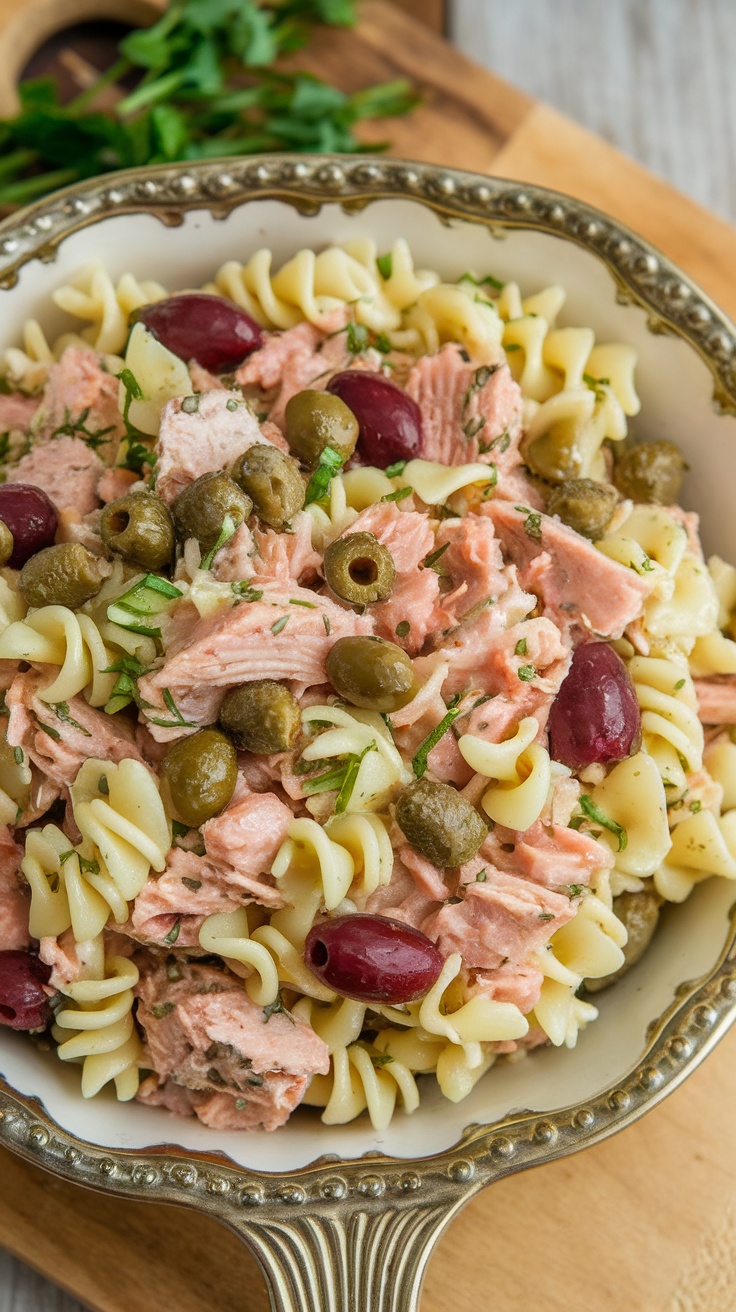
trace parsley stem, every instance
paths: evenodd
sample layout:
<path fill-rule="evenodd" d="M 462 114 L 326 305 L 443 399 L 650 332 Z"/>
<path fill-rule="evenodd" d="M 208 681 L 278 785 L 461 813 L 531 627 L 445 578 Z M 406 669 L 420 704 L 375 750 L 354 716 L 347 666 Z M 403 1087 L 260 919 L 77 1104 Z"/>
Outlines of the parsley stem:
<path fill-rule="evenodd" d="M 52 171 L 17 182 L 0 187 L 0 205 L 21 205 L 41 195 L 79 179 L 78 169 L 69 168 Z"/>
<path fill-rule="evenodd" d="M 113 85 L 129 73 L 133 66 L 128 59 L 122 57 L 117 60 L 106 70 L 89 86 L 82 91 L 65 106 L 67 113 L 79 113 L 85 110 L 90 103 L 94 101 L 99 92 L 108 86 Z"/>

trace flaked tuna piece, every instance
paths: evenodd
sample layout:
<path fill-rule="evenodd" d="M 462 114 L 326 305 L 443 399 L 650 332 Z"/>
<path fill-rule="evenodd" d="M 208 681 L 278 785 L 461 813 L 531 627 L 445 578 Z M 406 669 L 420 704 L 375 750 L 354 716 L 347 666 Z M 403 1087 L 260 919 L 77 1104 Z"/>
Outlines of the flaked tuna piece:
<path fill-rule="evenodd" d="M 229 390 L 221 378 L 207 370 L 195 360 L 191 359 L 187 365 L 195 394 L 202 394 L 214 390 Z"/>
<path fill-rule="evenodd" d="M 494 697 L 500 694 L 517 706 L 520 715 L 531 713 L 525 708 L 555 696 L 569 665 L 570 650 L 558 628 L 548 618 L 527 619 L 508 628 L 501 626 L 503 619 L 492 605 L 483 610 L 473 622 L 461 625 L 443 641 L 439 649 L 449 664 L 449 672 L 443 687 L 443 697 L 474 690 Z"/>
<path fill-rule="evenodd" d="M 736 675 L 716 675 L 711 677 L 693 680 L 697 701 L 699 718 L 704 725 L 736 724 Z"/>
<path fill-rule="evenodd" d="M 503 495 L 504 480 L 522 464 L 519 448 L 522 426 L 522 393 L 511 374 L 500 346 L 498 362 L 479 367 L 478 363 L 465 359 L 463 349 L 455 343 L 447 343 L 436 353 L 421 357 L 410 371 L 405 389 L 418 404 L 422 413 L 424 437 L 422 458 L 450 465 L 457 465 L 476 462 L 493 463 L 498 471 L 497 495 Z"/>
<path fill-rule="evenodd" d="M 41 937 L 39 944 L 39 956 L 41 961 L 51 967 L 50 988 L 59 989 L 79 979 L 83 970 L 82 950 L 83 946 L 76 943 L 72 930 L 68 929 L 57 937 Z"/>
<path fill-rule="evenodd" d="M 496 825 L 485 840 L 475 861 L 490 862 L 497 868 L 536 885 L 543 885 L 558 892 L 589 884 L 593 875 L 612 868 L 614 860 L 609 848 L 584 832 L 558 825 L 546 826 L 537 820 L 521 837 L 515 831 Z M 462 879 L 475 879 L 475 872 L 470 875 L 464 867 L 461 873 Z"/>
<path fill-rule="evenodd" d="M 136 1095 L 137 1100 L 148 1106 L 160 1106 L 180 1117 L 196 1115 L 203 1124 L 212 1129 L 244 1131 L 256 1129 L 274 1130 L 283 1124 L 293 1107 L 295 1079 L 288 1075 L 273 1073 L 260 1085 L 253 1081 L 246 1097 L 241 1091 L 208 1093 L 187 1089 L 170 1078 L 159 1084 L 156 1075 L 148 1076 L 140 1085 Z"/>
<path fill-rule="evenodd" d="M 126 433 L 118 404 L 119 383 L 117 377 L 104 369 L 102 359 L 94 350 L 70 345 L 63 353 L 59 361 L 51 366 L 34 427 L 39 440 L 51 438 L 58 429 L 83 425 L 89 433 L 96 434 L 101 443 L 99 449 L 105 461 L 112 464 L 115 458 L 119 440 Z"/>
<path fill-rule="evenodd" d="M 206 916 L 235 910 L 242 902 L 235 891 L 230 895 L 219 872 L 210 863 L 193 853 L 174 848 L 168 856 L 166 869 L 159 876 L 150 878 L 134 901 L 129 921 L 120 930 L 143 943 L 166 947 L 169 937 L 179 924 L 175 940 L 177 948 L 199 948 L 199 931 Z"/>
<path fill-rule="evenodd" d="M 66 719 L 57 718 L 53 707 L 39 698 L 38 693 L 51 683 L 56 675 L 30 670 L 16 676 L 5 697 L 10 713 L 8 725 L 8 741 L 10 745 L 22 747 L 33 763 L 41 769 L 52 782 L 62 788 L 68 788 L 73 782 L 82 763 L 92 757 L 115 762 L 130 758 L 145 763 L 135 743 L 133 726 L 119 717 L 113 718 L 90 706 L 81 695 L 69 699 Z"/>
<path fill-rule="evenodd" d="M 0 951 L 19 950 L 26 949 L 30 945 L 29 923 L 30 901 L 27 886 L 21 881 L 20 864 L 23 854 L 22 848 L 15 843 L 7 826 L 0 827 Z"/>
<path fill-rule="evenodd" d="M 33 418 L 40 404 L 40 398 L 36 396 L 29 396 L 20 392 L 16 392 L 6 395 L 0 395 L 0 432 L 5 433 L 15 430 L 28 432 Z"/>
<path fill-rule="evenodd" d="M 539 998 L 544 977 L 541 971 L 537 967 L 527 964 L 515 964 L 507 962 L 492 971 L 473 971 L 466 987 L 467 998 L 478 996 L 495 1001 L 510 1003 L 516 1005 L 525 1016 L 532 1010 Z"/>
<path fill-rule="evenodd" d="M 328 1047 L 305 1022 L 284 1012 L 264 1013 L 264 1009 L 252 1001 L 240 981 L 226 971 L 188 962 L 179 962 L 180 980 L 170 981 L 164 964 L 154 965 L 141 961 L 141 976 L 135 990 L 138 998 L 137 1018 L 144 1031 L 147 1050 L 145 1060 L 162 1082 L 171 1078 L 191 1089 L 214 1094 L 230 1091 L 246 1102 L 252 1100 L 258 1111 L 257 1123 L 271 1129 L 281 1125 L 302 1098 L 310 1075 L 329 1071 Z"/>
<path fill-rule="evenodd" d="M 442 597 L 440 627 L 445 628 L 457 623 L 468 611 L 491 598 L 500 598 L 509 588 L 509 578 L 492 522 L 486 517 L 470 513 L 465 518 L 448 520 L 441 523 L 436 536 L 435 550 L 444 549 L 437 561 L 437 569 L 449 581 L 450 591 Z"/>
<path fill-rule="evenodd" d="M 417 888 L 433 901 L 444 902 L 454 893 L 457 880 L 451 877 L 449 884 L 447 873 L 439 869 L 408 845 L 405 844 L 398 849 L 398 858 L 410 873 Z"/>
<path fill-rule="evenodd" d="M 8 470 L 7 481 L 32 484 L 42 489 L 49 497 L 60 512 L 72 511 L 76 520 L 96 509 L 99 503 L 97 488 L 105 467 L 97 454 L 80 437 L 62 436 L 53 440 L 36 443 L 28 454 L 22 457 L 18 464 Z"/>
<path fill-rule="evenodd" d="M 546 614 L 562 628 L 576 622 L 602 637 L 620 637 L 627 625 L 640 615 L 645 600 L 654 587 L 654 583 L 599 552 L 591 542 L 555 518 L 544 515 L 529 515 L 527 510 L 502 501 L 492 501 L 483 509 L 492 519 L 505 551 L 518 566 L 521 586 L 534 592 L 540 598 Z"/>
<path fill-rule="evenodd" d="M 322 563 L 322 556 L 313 548 L 311 538 L 313 521 L 307 512 L 299 511 L 293 520 L 291 533 L 277 532 L 271 529 L 257 528 L 254 533 L 255 551 L 252 561 L 252 572 L 255 580 L 267 580 L 286 585 L 290 582 L 309 583 L 316 579 Z"/>
<path fill-rule="evenodd" d="M 370 532 L 390 553 L 398 572 L 388 600 L 369 606 L 377 636 L 393 641 L 397 639 L 397 626 L 408 624 L 410 628 L 399 641 L 412 656 L 420 651 L 427 638 L 436 628 L 436 604 L 439 592 L 439 578 L 434 570 L 421 568 L 423 560 L 435 549 L 434 536 L 427 517 L 414 511 L 401 509 L 394 503 L 378 502 L 362 511 L 343 536 L 347 537 L 359 532 Z"/>
<path fill-rule="evenodd" d="M 279 848 L 288 835 L 289 828 L 293 821 L 293 812 L 274 795 L 267 793 L 253 793 L 244 797 L 204 824 L 202 834 L 208 856 L 213 860 L 234 868 L 247 881 L 242 884 L 243 892 L 249 892 L 259 900 L 271 905 L 278 905 L 283 902 L 277 889 L 268 884 L 263 884 L 263 896 L 259 896 L 261 882 L 257 877 L 269 874 Z"/>
<path fill-rule="evenodd" d="M 97 487 L 97 495 L 100 501 L 106 504 L 126 495 L 134 484 L 140 480 L 140 475 L 131 470 L 117 467 L 112 467 L 105 470 L 99 480 Z"/>
<path fill-rule="evenodd" d="M 233 536 L 215 555 L 212 566 L 212 577 L 219 581 L 232 582 L 243 582 L 251 579 L 256 565 L 256 548 L 252 532 L 248 524 L 244 522 L 238 528 Z"/>
<path fill-rule="evenodd" d="M 167 659 L 161 668 L 139 680 L 140 695 L 161 711 L 148 712 L 169 721 L 172 717 L 163 700 L 163 691 L 168 689 L 184 719 L 192 725 L 212 724 L 228 689 L 256 679 L 288 680 L 298 689 L 326 683 L 325 658 L 338 637 L 372 632 L 372 619 L 355 615 L 324 596 L 294 585 L 288 590 L 264 584 L 262 600 L 246 601 L 198 621 L 177 651 Z M 171 736 L 172 731 L 149 724 L 153 737 Z"/>
<path fill-rule="evenodd" d="M 365 901 L 364 909 L 367 913 L 380 915 L 400 920 L 417 928 L 441 907 L 441 901 L 429 895 L 421 880 L 417 880 L 400 858 L 396 854 L 391 878 L 388 884 L 379 886 Z"/>
<path fill-rule="evenodd" d="M 180 492 L 204 473 L 223 469 L 255 444 L 274 445 L 273 436 L 265 435 L 252 411 L 240 395 L 224 390 L 214 390 L 196 397 L 196 409 L 190 409 L 190 398 L 171 400 L 163 408 L 159 435 L 154 449 L 157 457 L 156 470 L 156 492 L 170 505 Z"/>
<path fill-rule="evenodd" d="M 467 968 L 495 971 L 507 960 L 514 964 L 524 961 L 534 949 L 542 946 L 554 932 L 574 916 L 576 907 L 568 896 L 553 891 L 549 888 L 495 869 L 490 863 L 486 867 L 486 881 L 466 885 L 463 901 L 444 906 L 421 925 L 422 931 L 435 941 L 445 956 L 459 951 Z"/>

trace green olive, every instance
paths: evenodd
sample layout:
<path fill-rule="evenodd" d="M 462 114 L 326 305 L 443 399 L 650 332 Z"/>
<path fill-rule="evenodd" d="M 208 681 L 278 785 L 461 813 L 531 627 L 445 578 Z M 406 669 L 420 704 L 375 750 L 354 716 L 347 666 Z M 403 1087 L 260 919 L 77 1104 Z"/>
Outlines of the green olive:
<path fill-rule="evenodd" d="M 125 562 L 148 571 L 159 570 L 170 562 L 174 548 L 174 523 L 168 506 L 152 492 L 140 491 L 129 493 L 108 504 L 101 513 L 100 530 L 103 541 L 110 551 L 121 557 Z"/>
<path fill-rule="evenodd" d="M 44 548 L 31 557 L 22 568 L 18 582 L 19 589 L 28 605 L 34 607 L 57 605 L 76 609 L 96 595 L 102 586 L 103 579 L 97 558 L 79 543 L 65 543 Z"/>
<path fill-rule="evenodd" d="M 265 679 L 252 682 L 234 690 L 227 695 L 220 709 L 219 722 L 222 729 L 238 748 L 261 754 L 286 751 L 294 745 L 300 729 L 301 717 L 299 705 L 287 687 L 275 680 Z"/>
<path fill-rule="evenodd" d="M 195 829 L 222 811 L 231 799 L 237 779 L 237 758 L 234 746 L 222 733 L 212 729 L 205 729 L 173 744 L 166 753 L 160 768 L 161 791 L 165 806 L 171 817 Z"/>
<path fill-rule="evenodd" d="M 349 636 L 337 640 L 329 651 L 326 662 L 327 677 L 339 695 L 354 706 L 385 713 L 396 711 L 406 705 L 416 693 L 416 680 L 411 660 L 401 648 L 389 641 L 368 636 Z"/>
<path fill-rule="evenodd" d="M 0 566 L 4 566 L 13 554 L 14 546 L 14 540 L 12 532 L 4 521 L 0 519 Z"/>
<path fill-rule="evenodd" d="M 582 535 L 594 541 L 602 537 L 618 502 L 618 495 L 614 488 L 587 478 L 566 480 L 553 490 L 548 500 L 546 510 L 549 515 L 556 515 L 566 524 Z"/>
<path fill-rule="evenodd" d="M 561 425 L 553 428 L 525 446 L 523 453 L 525 462 L 532 473 L 548 481 L 556 483 L 579 477 L 582 471 L 582 455 L 573 435 Z"/>
<path fill-rule="evenodd" d="M 647 889 L 636 892 L 623 893 L 613 900 L 613 912 L 624 924 L 628 933 L 628 940 L 623 949 L 624 961 L 618 970 L 605 977 L 585 980 L 585 987 L 588 992 L 597 992 L 609 986 L 626 973 L 640 958 L 648 947 L 657 927 L 662 899 Z"/>
<path fill-rule="evenodd" d="M 411 846 L 421 855 L 438 867 L 459 866 L 472 859 L 488 834 L 487 825 L 472 805 L 455 789 L 449 785 L 431 780 L 425 777 L 407 786 L 399 796 L 396 806 L 396 820 Z"/>
<path fill-rule="evenodd" d="M 344 401 L 337 396 L 327 392 L 308 389 L 293 395 L 285 407 L 286 438 L 290 448 L 296 457 L 309 468 L 316 467 L 323 451 L 328 446 L 337 452 L 345 463 L 355 450 L 359 432 L 358 420 Z"/>
<path fill-rule="evenodd" d="M 390 596 L 396 577 L 396 569 L 390 551 L 369 532 L 358 532 L 338 538 L 327 547 L 324 554 L 324 573 L 327 584 L 337 597 L 354 604 L 365 605 L 385 600 Z"/>
<path fill-rule="evenodd" d="M 233 479 L 252 501 L 255 512 L 262 521 L 276 529 L 280 529 L 289 524 L 304 504 L 306 489 L 297 461 L 273 446 L 256 443 L 237 460 L 232 472 Z"/>
<path fill-rule="evenodd" d="M 203 552 L 209 552 L 216 544 L 229 518 L 236 529 L 251 514 L 252 502 L 231 478 L 221 471 L 204 473 L 183 490 L 175 500 L 172 507 L 176 536 L 181 541 L 196 537 Z"/>
<path fill-rule="evenodd" d="M 622 495 L 640 503 L 671 505 L 678 502 L 683 477 L 689 466 L 675 443 L 665 440 L 630 447 L 623 452 L 614 465 L 613 480 Z"/>

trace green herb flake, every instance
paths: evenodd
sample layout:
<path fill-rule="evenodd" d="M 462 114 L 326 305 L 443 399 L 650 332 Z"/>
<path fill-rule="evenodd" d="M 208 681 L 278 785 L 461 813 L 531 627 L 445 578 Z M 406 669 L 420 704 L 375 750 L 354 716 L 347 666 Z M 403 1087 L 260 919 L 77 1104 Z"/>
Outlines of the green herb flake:
<path fill-rule="evenodd" d="M 165 936 L 164 941 L 169 944 L 172 945 L 178 940 L 181 926 L 180 918 L 177 917 L 176 921 L 167 935 Z"/>
<path fill-rule="evenodd" d="M 457 693 L 449 705 L 446 714 L 438 724 L 427 736 L 420 745 L 412 761 L 412 768 L 416 778 L 422 778 L 428 766 L 428 755 L 450 728 L 454 721 L 461 713 L 457 705 L 461 697 Z"/>
<path fill-rule="evenodd" d="M 422 563 L 425 568 L 432 568 L 439 574 L 443 573 L 442 569 L 437 567 L 439 562 L 451 544 L 447 542 L 432 552 L 427 555 Z"/>
<path fill-rule="evenodd" d="M 285 628 L 290 617 L 286 615 L 275 621 L 271 628 L 271 633 L 275 636 L 281 633 Z"/>
<path fill-rule="evenodd" d="M 384 502 L 400 502 L 412 494 L 413 490 L 410 486 L 405 486 L 385 495 L 380 499 Z"/>
<path fill-rule="evenodd" d="M 676 692 L 680 691 L 684 687 L 686 683 L 686 679 L 683 677 L 675 683 L 673 691 Z"/>
<path fill-rule="evenodd" d="M 97 875 L 101 872 L 99 862 L 95 859 L 90 859 L 86 858 L 80 853 L 78 853 L 79 864 L 81 873 L 91 875 Z"/>
<path fill-rule="evenodd" d="M 380 1069 L 393 1062 L 394 1058 L 389 1053 L 376 1050 L 370 1048 L 369 1054 L 372 1064 L 375 1069 Z"/>
<path fill-rule="evenodd" d="M 527 641 L 525 638 L 521 638 L 516 644 L 514 650 L 514 654 L 518 656 L 525 655 L 527 654 Z"/>
<path fill-rule="evenodd" d="M 56 704 L 52 704 L 52 708 L 58 719 L 63 723 L 67 724 L 81 733 L 85 736 L 92 737 L 91 733 L 69 714 L 69 706 L 67 702 L 61 702 Z"/>
<path fill-rule="evenodd" d="M 108 435 L 115 431 L 115 424 L 96 430 L 90 430 L 86 424 L 90 411 L 90 407 L 85 407 L 75 420 L 71 418 L 69 408 L 65 406 L 64 422 L 51 433 L 51 440 L 64 436 L 74 437 L 84 441 L 93 451 L 102 445 L 106 445 L 112 440 Z"/>
<path fill-rule="evenodd" d="M 175 1004 L 170 1001 L 161 1004 L 155 1005 L 151 1007 L 151 1013 L 156 1020 L 161 1019 L 169 1015 L 173 1012 Z"/>
<path fill-rule="evenodd" d="M 393 270 L 393 257 L 391 251 L 385 254 L 376 258 L 376 265 L 381 276 L 386 281 L 391 278 Z"/>
<path fill-rule="evenodd" d="M 542 535 L 541 530 L 541 524 L 542 518 L 541 513 L 532 511 L 527 507 L 516 505 L 515 509 L 526 516 L 523 527 L 526 535 L 535 540 L 541 540 Z"/>
<path fill-rule="evenodd" d="M 305 507 L 326 496 L 333 477 L 340 472 L 343 466 L 343 460 L 339 453 L 332 447 L 326 446 L 320 454 L 319 462 L 312 474 L 308 484 L 304 503 Z"/>
<path fill-rule="evenodd" d="M 292 605 L 315 609 L 318 608 L 315 603 L 300 599 L 293 599 L 293 598 L 289 600 L 289 604 Z"/>
<path fill-rule="evenodd" d="M 329 617 L 323 613 L 322 617 L 325 630 L 326 634 L 329 636 L 331 632 L 331 623 Z"/>
<path fill-rule="evenodd" d="M 487 882 L 487 871 L 485 867 L 482 870 L 478 872 L 475 878 L 475 882 Z"/>
<path fill-rule="evenodd" d="M 172 832 L 174 837 L 185 837 L 190 831 L 190 827 L 176 820 L 172 820 Z"/>
<path fill-rule="evenodd" d="M 403 472 L 409 462 L 406 460 L 399 460 L 386 467 L 385 472 L 386 476 L 389 478 L 399 477 Z"/>
<path fill-rule="evenodd" d="M 696 814 L 702 810 L 702 803 L 699 799 L 695 799 L 689 803 L 689 809 L 692 813 Z"/>
<path fill-rule="evenodd" d="M 99 777 L 98 784 L 98 790 L 102 796 L 109 796 L 109 785 L 107 777 L 104 774 Z"/>
<path fill-rule="evenodd" d="M 398 623 L 395 629 L 395 635 L 401 638 L 407 637 L 410 631 L 411 626 L 409 621 L 403 620 Z"/>
<path fill-rule="evenodd" d="M 234 398 L 229 398 L 226 404 L 226 409 L 231 412 L 235 412 L 238 408 L 240 403 Z"/>
<path fill-rule="evenodd" d="M 506 284 L 489 274 L 482 278 L 478 278 L 469 272 L 465 272 L 458 280 L 460 283 L 467 282 L 476 287 L 483 287 L 485 286 L 501 292 Z"/>
<path fill-rule="evenodd" d="M 14 761 L 16 765 L 21 766 L 24 764 L 24 753 L 22 747 L 16 746 L 13 751 Z"/>
<path fill-rule="evenodd" d="M 503 343 L 504 349 L 507 353 L 515 352 L 522 349 L 520 343 Z"/>
<path fill-rule="evenodd" d="M 231 590 L 238 599 L 248 602 L 253 602 L 261 600 L 263 596 L 263 589 L 253 588 L 250 581 L 231 582 Z"/>
<path fill-rule="evenodd" d="M 263 1017 L 264 1023 L 267 1023 L 274 1014 L 282 1014 L 288 1018 L 292 1024 L 296 1023 L 294 1018 L 284 1005 L 280 992 L 274 1001 L 263 1008 Z"/>
<path fill-rule="evenodd" d="M 528 664 L 520 667 L 517 671 L 517 676 L 521 681 L 528 682 L 534 679 L 537 673 L 535 666 L 532 664 Z"/>
<path fill-rule="evenodd" d="M 234 535 L 238 526 L 232 516 L 228 514 L 224 516 L 221 530 L 215 543 L 208 553 L 206 554 L 201 563 L 202 570 L 209 570 L 217 553 Z"/>
<path fill-rule="evenodd" d="M 241 1111 L 245 1110 L 248 1104 L 246 1099 L 242 1098 L 237 1098 L 235 1101 L 235 1106 L 236 1110 Z"/>
<path fill-rule="evenodd" d="M 538 916 L 538 920 L 545 922 L 553 921 L 555 918 L 554 913 L 548 912 L 540 912 Z"/>
<path fill-rule="evenodd" d="M 618 845 L 617 850 L 620 852 L 626 849 L 628 838 L 625 828 L 604 814 L 595 804 L 589 795 L 580 795 L 579 806 L 586 818 L 593 821 L 612 833 L 617 837 Z"/>

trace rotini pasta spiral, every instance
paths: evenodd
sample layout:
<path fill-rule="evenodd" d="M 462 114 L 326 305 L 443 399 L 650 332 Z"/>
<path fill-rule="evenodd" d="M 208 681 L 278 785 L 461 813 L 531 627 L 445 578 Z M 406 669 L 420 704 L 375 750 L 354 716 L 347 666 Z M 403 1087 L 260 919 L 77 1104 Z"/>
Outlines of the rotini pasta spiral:
<path fill-rule="evenodd" d="M 475 288 L 462 284 L 438 284 L 421 293 L 414 304 L 404 315 L 402 326 L 406 333 L 408 343 L 419 353 L 436 352 L 442 344 L 449 341 L 461 343 L 474 360 L 484 363 L 495 362 L 499 356 L 499 348 L 503 332 L 503 324 L 493 303 L 475 294 Z"/>
<path fill-rule="evenodd" d="M 140 282 L 130 273 L 124 273 L 115 285 L 101 260 L 96 260 L 84 266 L 68 282 L 53 293 L 53 300 L 58 307 L 87 324 L 81 331 L 83 341 L 102 354 L 120 354 L 129 336 L 129 318 L 132 312 L 145 304 L 162 299 L 167 293 L 164 287 L 153 281 Z M 69 343 L 67 338 L 62 337 L 54 349 L 57 354 Z"/>
<path fill-rule="evenodd" d="M 337 758 L 360 758 L 352 793 L 346 807 L 347 812 L 383 810 L 399 786 L 409 781 L 409 773 L 379 713 L 352 708 L 349 712 L 338 706 L 318 705 L 304 709 L 301 720 L 307 729 L 314 721 L 331 724 L 335 727 L 319 733 L 302 752 L 303 759 L 307 761 Z"/>
<path fill-rule="evenodd" d="M 384 1130 L 390 1123 L 398 1096 L 406 1112 L 415 1111 L 419 1104 L 419 1092 L 412 1074 L 403 1063 L 379 1053 L 372 1054 L 369 1048 L 359 1043 L 353 1043 L 349 1047 L 336 1049 L 331 1056 L 331 1070 L 327 1076 L 316 1075 L 312 1078 L 304 1100 L 308 1105 L 325 1107 L 321 1120 L 327 1125 L 346 1124 L 367 1109 L 374 1129 Z"/>
<path fill-rule="evenodd" d="M 210 916 L 204 921 L 199 934 L 200 945 L 205 951 L 217 954 L 232 962 L 246 966 L 251 972 L 246 979 L 246 990 L 257 1005 L 264 1007 L 273 1003 L 278 996 L 280 983 L 296 989 L 303 995 L 325 1001 L 332 1001 L 336 995 L 320 983 L 305 964 L 302 954 L 293 943 L 273 922 L 250 931 L 246 908 L 239 908 L 234 911 Z"/>
<path fill-rule="evenodd" d="M 670 804 L 682 796 L 687 786 L 686 773 L 701 769 L 704 738 L 702 726 L 698 718 L 696 696 L 688 669 L 682 662 L 662 657 L 635 656 L 627 663 L 642 714 L 642 730 L 644 747 L 657 763 Z"/>
<path fill-rule="evenodd" d="M 442 505 L 456 492 L 473 485 L 491 487 L 495 479 L 495 472 L 487 466 L 479 463 L 453 466 L 449 466 L 435 462 L 417 459 L 409 462 L 403 470 L 399 480 L 400 486 L 411 486 L 427 505 Z"/>
<path fill-rule="evenodd" d="M 477 1063 L 477 1053 L 472 1054 L 476 1063 L 471 1065 L 466 1048 L 451 1042 L 425 1036 L 423 1031 L 415 1029 L 406 1030 L 389 1029 L 378 1032 L 373 1043 L 379 1051 L 402 1063 L 413 1073 L 434 1073 L 443 1096 L 455 1103 L 462 1101 L 495 1061 L 495 1053 L 489 1044 L 481 1044 L 481 1060 Z"/>
<path fill-rule="evenodd" d="M 389 884 L 393 870 L 393 850 L 386 825 L 380 817 L 371 813 L 362 814 L 347 812 L 330 818 L 325 827 L 330 838 L 348 851 L 353 861 L 354 869 L 354 882 L 359 885 L 363 899 L 368 898 L 379 886 Z"/>
<path fill-rule="evenodd" d="M 111 906 L 115 919 L 119 920 L 122 904 L 133 900 L 141 890 L 152 868 L 160 873 L 165 867 L 167 854 L 171 846 L 169 826 L 157 786 L 151 774 L 140 762 L 130 759 L 117 763 L 91 758 L 83 763 L 71 788 L 71 795 L 75 821 L 80 832 L 100 860 L 102 868 L 99 874 L 90 874 L 89 879 Z M 122 919 L 127 918 L 127 907 Z"/>
<path fill-rule="evenodd" d="M 338 997 L 332 1003 L 315 1001 L 312 996 L 306 996 L 298 1001 L 292 1009 L 294 1015 L 302 1019 L 309 1024 L 326 1044 L 330 1054 L 347 1047 L 359 1038 L 364 1022 L 366 1010 L 365 1004 L 351 999 Z"/>
<path fill-rule="evenodd" d="M 32 778 L 32 774 L 29 761 L 21 747 L 11 747 L 4 732 L 0 743 L 0 825 L 5 824 L 13 826 L 17 824 L 28 803 Z"/>
<path fill-rule="evenodd" d="M 114 1082 L 118 1100 L 127 1101 L 134 1097 L 139 1084 L 138 1065 L 144 1053 L 134 1027 L 132 1009 L 134 999 L 133 988 L 139 977 L 138 969 L 130 959 L 115 956 L 105 961 L 101 935 L 89 948 L 86 957 L 84 977 L 61 990 L 76 1005 L 64 1008 L 57 1013 L 53 1033 L 59 1042 L 58 1055 L 64 1061 L 83 1061 L 81 1091 L 85 1098 L 93 1097 L 109 1082 Z"/>
<path fill-rule="evenodd" d="M 733 812 L 720 821 L 706 808 L 688 816 L 673 827 L 671 849 L 654 874 L 654 884 L 660 894 L 668 901 L 681 902 L 687 898 L 696 884 L 713 875 L 719 875 L 732 880 L 736 879 L 736 817 Z"/>
<path fill-rule="evenodd" d="M 667 799 L 657 762 L 644 750 L 616 764 L 602 782 L 593 788 L 591 794 L 594 805 L 618 827 L 618 836 L 603 828 L 598 840 L 607 844 L 615 854 L 616 869 L 628 876 L 644 878 L 654 874 L 669 851 L 671 844 L 667 813 Z"/>
<path fill-rule="evenodd" d="M 106 924 L 112 910 L 119 924 L 127 918 L 128 905 L 114 889 L 110 899 L 90 881 L 96 879 L 106 894 L 107 884 L 96 860 L 87 858 L 72 846 L 62 831 L 53 825 L 47 825 L 41 830 L 30 831 L 21 865 L 31 891 L 30 928 L 33 937 L 56 936 L 71 927 L 76 942 L 85 942 L 95 938 Z"/>
<path fill-rule="evenodd" d="M 348 850 L 330 838 L 325 829 L 314 820 L 302 818 L 294 820 L 271 868 L 271 872 L 279 882 L 286 874 L 296 877 L 302 876 L 305 881 L 318 880 L 327 910 L 334 910 L 346 897 L 354 876 L 354 866 L 353 859 Z"/>
<path fill-rule="evenodd" d="M 476 773 L 499 781 L 487 790 L 482 798 L 483 808 L 492 820 L 510 828 L 522 831 L 528 829 L 539 817 L 547 799 L 552 777 L 550 757 L 547 750 L 534 742 L 539 730 L 539 724 L 533 716 L 521 719 L 514 737 L 498 744 L 493 744 L 473 735 L 463 735 L 458 742 L 459 750 L 466 761 Z"/>
<path fill-rule="evenodd" d="M 23 660 L 35 663 L 56 665 L 60 667 L 57 677 L 38 694 L 40 699 L 49 704 L 65 702 L 84 691 L 91 706 L 101 706 L 109 699 L 116 677 L 105 672 L 114 660 L 93 620 L 86 614 L 55 605 L 42 607 L 25 618 L 11 623 L 0 635 L 0 659 Z"/>
<path fill-rule="evenodd" d="M 454 1006 L 455 999 L 452 987 L 462 968 L 462 959 L 460 953 L 452 953 L 446 960 L 436 982 L 421 1001 L 415 1005 L 417 1024 L 425 1035 L 447 1040 L 464 1048 L 471 1068 L 481 1064 L 483 1057 L 482 1043 L 521 1038 L 528 1032 L 528 1021 L 515 1004 L 475 996 Z"/>

